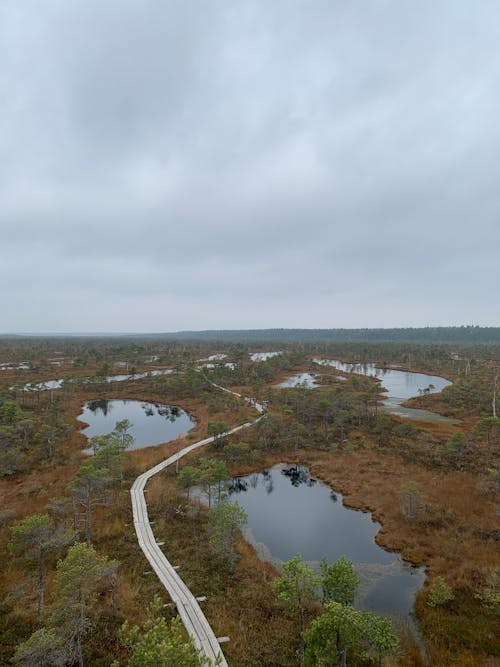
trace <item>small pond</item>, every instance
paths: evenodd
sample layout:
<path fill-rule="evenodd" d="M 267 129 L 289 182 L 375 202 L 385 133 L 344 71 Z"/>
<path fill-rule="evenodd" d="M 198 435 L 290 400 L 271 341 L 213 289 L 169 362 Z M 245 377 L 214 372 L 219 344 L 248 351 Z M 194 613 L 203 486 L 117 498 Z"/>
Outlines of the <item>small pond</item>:
<path fill-rule="evenodd" d="M 8 363 L 0 363 L 0 371 L 15 370 L 28 370 L 32 367 L 31 366 L 29 362 L 22 362 L 18 364 L 13 364 L 6 362 Z"/>
<path fill-rule="evenodd" d="M 282 354 L 282 352 L 280 351 L 276 351 L 274 352 L 261 352 L 251 353 L 250 356 L 251 361 L 258 362 L 265 361 L 268 359 Z"/>
<path fill-rule="evenodd" d="M 422 393 L 438 393 L 451 384 L 451 382 L 441 377 L 414 372 L 380 368 L 372 363 L 357 364 L 328 359 L 314 359 L 314 363 L 330 366 L 346 373 L 353 373 L 377 378 L 386 390 L 384 405 L 385 409 L 392 414 L 405 418 L 423 421 L 446 423 L 457 423 L 457 421 L 427 410 L 409 408 L 402 406 L 405 401 Z"/>
<path fill-rule="evenodd" d="M 305 467 L 280 464 L 269 470 L 233 479 L 230 489 L 231 500 L 237 500 L 248 514 L 248 525 L 244 530 L 245 537 L 254 547 L 261 558 L 278 566 L 299 553 L 315 567 L 325 555 L 331 563 L 343 555 L 353 562 L 361 580 L 356 607 L 393 616 L 408 616 L 412 611 L 416 593 L 425 580 L 424 569 L 415 567 L 403 561 L 398 554 L 384 550 L 375 543 L 374 538 L 381 525 L 372 521 L 371 514 L 347 508 L 343 505 L 342 496 L 312 477 Z"/>
<path fill-rule="evenodd" d="M 308 373 L 302 373 L 289 377 L 279 384 L 275 385 L 278 388 L 292 388 L 300 386 L 306 388 L 314 388 L 320 386 L 317 382 L 317 379 L 315 375 Z"/>
<path fill-rule="evenodd" d="M 204 359 L 200 359 L 199 362 L 209 361 L 208 362 L 220 361 L 226 358 L 227 358 L 227 354 L 223 353 L 216 353 L 218 354 L 213 354 Z"/>
<path fill-rule="evenodd" d="M 213 369 L 221 365 L 220 363 L 204 363 L 198 368 L 202 368 Z M 232 370 L 236 369 L 236 363 L 232 362 L 227 362 L 223 364 L 223 366 Z"/>
<path fill-rule="evenodd" d="M 102 381 L 111 382 L 117 382 L 129 380 L 134 380 L 141 379 L 145 378 L 149 376 L 155 376 L 171 374 L 174 372 L 172 369 L 158 369 L 134 374 L 122 374 L 104 377 L 102 380 L 98 378 L 88 378 L 89 383 Z"/>
<path fill-rule="evenodd" d="M 134 425 L 129 432 L 135 438 L 131 450 L 160 444 L 169 441 L 186 434 L 196 423 L 187 412 L 175 406 L 161 405 L 154 403 L 131 400 L 94 400 L 86 403 L 78 419 L 90 425 L 81 431 L 88 437 L 110 433 L 115 427 L 117 421 L 127 419 Z"/>

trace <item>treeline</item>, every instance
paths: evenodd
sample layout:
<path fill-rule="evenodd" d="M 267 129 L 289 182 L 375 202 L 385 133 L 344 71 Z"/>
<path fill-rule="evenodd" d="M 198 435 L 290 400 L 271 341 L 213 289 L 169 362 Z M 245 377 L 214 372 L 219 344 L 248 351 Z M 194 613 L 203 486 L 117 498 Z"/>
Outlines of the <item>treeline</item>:
<path fill-rule="evenodd" d="M 63 336 L 19 336 L 0 335 L 0 342 L 4 345 L 12 347 L 37 347 L 47 351 L 54 346 L 66 351 L 83 350 L 90 344 L 94 347 L 119 349 L 128 346 L 135 346 L 153 349 L 160 341 L 235 342 L 259 343 L 270 342 L 278 343 L 322 341 L 357 342 L 392 342 L 469 344 L 474 343 L 500 343 L 500 327 L 484 327 L 472 325 L 461 326 L 438 327 L 367 328 L 295 329 L 280 328 L 262 329 L 182 331 L 158 333 L 93 335 Z"/>
<path fill-rule="evenodd" d="M 226 330 L 184 331 L 170 333 L 145 335 L 144 338 L 160 338 L 192 341 L 196 340 L 219 341 L 223 342 L 232 341 L 241 341 L 257 343 L 262 342 L 300 342 L 323 341 L 364 342 L 391 342 L 434 343 L 438 342 L 466 344 L 473 343 L 500 343 L 500 327 L 460 326 L 453 327 L 395 328 L 325 329 L 283 329 Z"/>

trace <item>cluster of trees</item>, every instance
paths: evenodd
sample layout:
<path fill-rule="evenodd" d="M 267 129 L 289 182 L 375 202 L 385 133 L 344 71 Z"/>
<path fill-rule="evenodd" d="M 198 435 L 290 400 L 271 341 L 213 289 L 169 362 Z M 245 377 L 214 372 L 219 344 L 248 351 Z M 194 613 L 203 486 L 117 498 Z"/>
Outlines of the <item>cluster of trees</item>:
<path fill-rule="evenodd" d="M 189 500 L 192 487 L 199 487 L 205 495 L 210 509 L 215 498 L 218 503 L 224 496 L 229 484 L 229 477 L 227 466 L 224 461 L 214 458 L 201 457 L 198 461 L 198 466 L 187 466 L 183 467 L 179 474 L 177 479 L 179 486 L 185 490 Z"/>
<path fill-rule="evenodd" d="M 245 512 L 237 502 L 233 503 L 228 501 L 227 492 L 230 480 L 225 462 L 216 458 L 200 457 L 197 466 L 185 466 L 180 472 L 177 479 L 179 486 L 185 490 L 189 501 L 191 487 L 197 487 L 202 490 L 207 500 L 209 508 L 208 517 L 208 534 L 210 544 L 215 554 L 233 570 L 237 559 L 236 545 L 239 532 L 247 522 L 247 517 Z"/>
<path fill-rule="evenodd" d="M 63 546 L 68 544 L 75 539 L 75 535 L 60 524 L 56 524 L 48 514 L 35 514 L 27 517 L 12 528 L 10 545 L 13 555 L 21 557 L 38 570 L 36 575 L 38 599 L 37 620 L 39 626 L 42 622 L 45 596 L 45 579 L 46 561 L 53 551 L 57 551 Z"/>
<path fill-rule="evenodd" d="M 226 422 L 222 421 L 216 421 L 214 422 L 209 422 L 207 426 L 207 434 L 214 438 L 214 446 L 217 448 L 222 448 L 226 441 L 226 436 L 230 428 Z"/>
<path fill-rule="evenodd" d="M 22 408 L 9 394 L 0 395 L 0 476 L 6 476 L 22 472 L 35 461 L 52 460 L 56 452 L 57 445 L 60 441 L 68 436 L 72 429 L 71 425 L 63 420 L 64 408 L 61 398 L 56 398 L 35 413 Z"/>
<path fill-rule="evenodd" d="M 188 368 L 182 373 L 178 373 L 171 375 L 165 375 L 153 376 L 147 380 L 151 388 L 160 393 L 164 393 L 174 400 L 190 398 L 202 398 L 213 391 L 212 389 L 204 376 L 193 368 Z"/>
<path fill-rule="evenodd" d="M 283 574 L 275 580 L 274 589 L 282 605 L 296 616 L 298 625 L 300 665 L 308 666 L 327 665 L 346 667 L 348 659 L 373 659 L 381 666 L 383 656 L 395 650 L 398 644 L 398 639 L 387 619 L 366 611 L 355 610 L 353 604 L 359 579 L 350 561 L 343 557 L 333 564 L 329 564 L 326 558 L 322 559 L 319 575 L 298 554 L 291 560 L 283 564 Z M 306 630 L 307 619 L 317 608 L 318 602 L 322 605 L 320 615 L 313 619 Z"/>
<path fill-rule="evenodd" d="M 447 470 L 465 470 L 482 473 L 498 467 L 498 446 L 500 431 L 500 418 L 486 417 L 478 419 L 474 427 L 468 433 L 461 430 L 455 431 L 447 440 L 439 441 L 424 429 L 420 429 L 410 423 L 397 423 L 385 416 L 381 416 L 373 431 L 376 436 L 376 442 L 381 447 L 389 448 L 393 452 L 409 460 L 420 462 L 426 466 L 439 468 Z M 382 425 L 384 430 L 379 430 Z"/>
<path fill-rule="evenodd" d="M 98 554 L 93 547 L 82 543 L 76 543 L 69 547 L 66 557 L 58 561 L 55 578 L 53 599 L 44 623 L 25 641 L 18 646 L 13 659 L 14 664 L 24 667 L 32 667 L 36 665 L 45 665 L 60 666 L 77 664 L 82 667 L 84 663 L 84 640 L 96 623 L 96 600 L 98 595 L 106 591 L 114 591 L 113 579 L 119 563 Z"/>
<path fill-rule="evenodd" d="M 169 625 L 160 611 L 162 606 L 160 597 L 156 596 L 148 608 L 145 621 L 141 627 L 135 625 L 131 626 L 128 622 L 124 623 L 119 633 L 119 638 L 122 644 L 130 650 L 130 654 L 125 667 L 211 667 L 211 661 L 197 650 L 191 638 L 186 638 L 179 618 L 174 618 Z M 110 667 L 120 667 L 120 661 L 114 661 Z"/>
<path fill-rule="evenodd" d="M 94 453 L 78 468 L 75 479 L 67 486 L 72 503 L 74 531 L 79 531 L 82 517 L 87 546 L 91 545 L 92 512 L 94 507 L 107 505 L 109 501 L 109 493 L 113 484 L 122 479 L 124 462 L 124 451 L 133 443 L 133 438 L 129 432 L 132 425 L 127 419 L 116 423 L 115 430 L 107 435 L 91 437 L 90 444 Z"/>
<path fill-rule="evenodd" d="M 231 503 L 226 498 L 224 498 L 210 509 L 208 515 L 208 529 L 209 541 L 213 551 L 220 559 L 226 563 L 231 571 L 233 571 L 237 560 L 237 541 L 240 531 L 247 522 L 247 515 L 244 509 L 237 502 Z"/>
<path fill-rule="evenodd" d="M 112 485 L 121 479 L 124 461 L 124 451 L 133 441 L 130 431 L 131 424 L 127 419 L 117 423 L 114 432 L 92 438 L 90 442 L 93 452 L 78 469 L 74 479 L 68 486 L 71 508 L 65 498 L 53 501 L 51 507 L 55 520 L 50 514 L 35 514 L 27 517 L 12 528 L 10 546 L 13 554 L 24 559 L 31 569 L 36 569 L 37 607 L 37 629 L 16 651 L 13 663 L 25 666 L 83 664 L 83 639 L 96 622 L 96 599 L 104 591 L 109 592 L 111 610 L 115 613 L 114 596 L 118 563 L 97 553 L 91 543 L 92 513 L 96 506 L 108 503 Z M 57 563 L 52 602 L 45 613 L 46 562 L 70 544 L 66 557 Z M 80 527 L 83 519 L 85 542 L 80 542 Z M 73 513 L 72 525 L 67 525 L 67 518 Z"/>
<path fill-rule="evenodd" d="M 33 420 L 13 401 L 6 398 L 0 398 L 0 476 L 10 475 L 20 471 L 24 468 L 25 463 L 24 459 L 32 438 L 34 427 Z"/>
<path fill-rule="evenodd" d="M 500 361 L 495 363 L 475 363 L 469 372 L 465 372 L 454 381 L 442 394 L 442 399 L 450 414 L 459 415 L 475 416 L 480 418 L 489 416 L 496 417 L 500 412 L 500 398 L 498 390 L 499 384 L 499 375 Z"/>
<path fill-rule="evenodd" d="M 258 445 L 265 450 L 287 447 L 297 448 L 302 447 L 329 448 L 348 445 L 351 432 L 362 428 L 372 430 L 384 419 L 385 415 L 379 414 L 378 407 L 381 400 L 379 385 L 368 378 L 353 377 L 351 381 L 343 383 L 341 387 L 329 387 L 316 392 L 305 388 L 284 389 L 268 394 L 269 406 L 275 410 L 256 427 Z"/>

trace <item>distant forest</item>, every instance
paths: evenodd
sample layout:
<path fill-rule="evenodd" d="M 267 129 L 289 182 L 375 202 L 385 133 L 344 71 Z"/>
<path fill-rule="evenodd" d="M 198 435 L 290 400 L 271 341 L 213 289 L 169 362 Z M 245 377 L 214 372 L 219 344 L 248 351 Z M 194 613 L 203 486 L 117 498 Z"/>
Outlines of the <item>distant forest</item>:
<path fill-rule="evenodd" d="M 283 329 L 226 330 L 186 331 L 152 335 L 147 337 L 192 341 L 277 342 L 317 342 L 321 341 L 344 342 L 400 342 L 423 343 L 452 343 L 461 344 L 496 343 L 500 342 L 500 327 L 459 326 L 451 327 L 352 329 Z"/>
<path fill-rule="evenodd" d="M 464 344 L 489 344 L 500 343 L 500 327 L 484 327 L 468 325 L 467 326 L 410 328 L 371 328 L 349 329 L 345 328 L 327 329 L 290 329 L 284 328 L 264 329 L 183 331 L 158 333 L 120 333 L 28 334 L 0 334 L 0 340 L 8 341 L 39 339 L 77 339 L 86 340 L 90 339 L 139 340 L 160 340 L 208 342 L 273 343 L 316 343 L 320 342 L 375 343 L 393 342 L 431 344 L 435 343 Z"/>

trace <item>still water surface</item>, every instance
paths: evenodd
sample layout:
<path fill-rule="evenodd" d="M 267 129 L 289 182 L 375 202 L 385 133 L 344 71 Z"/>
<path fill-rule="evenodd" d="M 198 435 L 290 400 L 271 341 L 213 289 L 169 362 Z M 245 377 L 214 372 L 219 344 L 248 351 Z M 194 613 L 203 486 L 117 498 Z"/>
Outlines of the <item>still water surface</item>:
<path fill-rule="evenodd" d="M 110 433 L 115 427 L 117 421 L 128 419 L 133 425 L 129 432 L 135 438 L 131 450 L 155 445 L 172 440 L 185 434 L 196 424 L 187 412 L 175 406 L 161 405 L 154 403 L 129 400 L 96 400 L 87 402 L 78 418 L 80 420 L 90 425 L 81 431 L 88 437 Z"/>
<path fill-rule="evenodd" d="M 338 360 L 324 359 L 313 359 L 316 364 L 327 365 L 346 373 L 351 373 L 374 377 L 378 379 L 386 390 L 384 405 L 385 409 L 392 414 L 405 418 L 424 421 L 447 423 L 457 423 L 457 421 L 430 411 L 405 407 L 401 404 L 410 398 L 417 396 L 422 392 L 429 393 L 438 393 L 451 384 L 451 382 L 441 377 L 414 372 L 380 368 L 371 363 L 362 364 L 346 363 Z"/>
<path fill-rule="evenodd" d="M 70 378 L 68 379 L 50 380 L 38 383 L 28 383 L 19 388 L 24 391 L 35 391 L 60 389 L 64 382 L 71 383 L 77 381 L 86 384 L 98 384 L 102 382 L 112 382 L 131 381 L 141 379 L 152 376 L 166 375 L 174 373 L 174 369 L 157 369 L 131 375 L 121 374 L 100 378 L 96 377 L 80 378 L 77 380 Z"/>
<path fill-rule="evenodd" d="M 248 514 L 248 525 L 244 532 L 246 539 L 254 545 L 260 557 L 277 565 L 292 558 L 298 553 L 315 566 L 325 555 L 331 563 L 343 555 L 354 563 L 361 580 L 357 606 L 380 613 L 406 616 L 411 613 L 416 593 L 423 583 L 425 576 L 423 568 L 416 568 L 404 562 L 398 554 L 384 550 L 373 540 L 381 525 L 372 520 L 371 514 L 347 508 L 343 505 L 342 496 L 309 475 L 308 468 L 279 464 L 269 470 L 234 479 L 230 489 L 231 499 L 238 501 Z"/>
<path fill-rule="evenodd" d="M 282 354 L 282 352 L 280 351 L 276 351 L 274 352 L 261 352 L 251 353 L 250 356 L 251 361 L 258 362 L 265 361 L 271 358 Z"/>
<path fill-rule="evenodd" d="M 308 373 L 302 373 L 289 377 L 279 384 L 276 385 L 276 387 L 281 388 L 291 388 L 301 386 L 305 388 L 314 388 L 319 386 L 316 376 L 312 374 Z"/>

